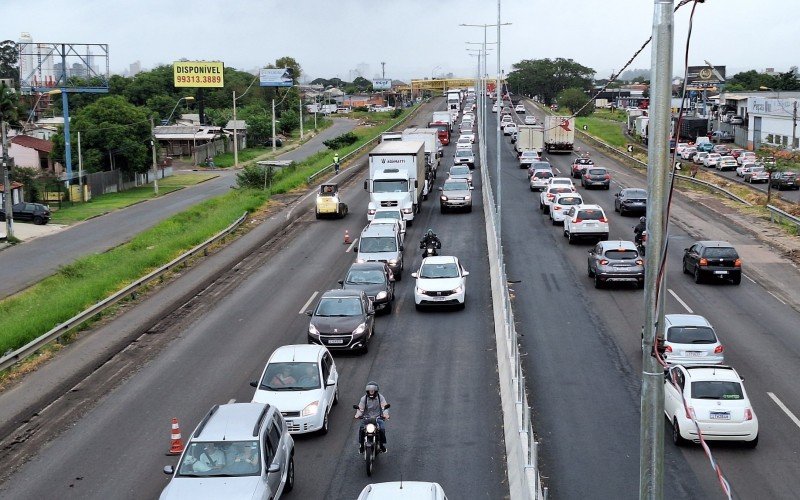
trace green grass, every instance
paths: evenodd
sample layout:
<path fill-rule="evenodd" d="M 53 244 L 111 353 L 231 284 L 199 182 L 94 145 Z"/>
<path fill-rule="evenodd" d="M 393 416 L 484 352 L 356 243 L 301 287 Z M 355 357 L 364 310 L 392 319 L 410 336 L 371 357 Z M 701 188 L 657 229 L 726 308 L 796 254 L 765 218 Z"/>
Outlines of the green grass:
<path fill-rule="evenodd" d="M 240 189 L 212 198 L 167 219 L 138 235 L 129 242 L 104 253 L 81 258 L 29 288 L 0 302 L 0 315 L 3 319 L 3 327 L 0 331 L 0 354 L 18 348 L 93 304 L 101 300 L 225 228 L 245 211 L 254 212 L 267 202 L 271 193 L 284 193 L 305 184 L 307 177 L 332 161 L 332 151 L 322 151 L 302 162 L 281 172 L 274 181 L 271 191 Z M 338 151 L 341 156 L 355 149 L 388 128 L 400 119 L 387 117 L 378 127 L 360 127 L 354 131 L 359 138 L 358 142 Z M 400 118 L 405 118 L 411 110 L 406 110 Z"/>
<path fill-rule="evenodd" d="M 588 130 L 583 131 L 590 135 L 594 136 L 615 147 L 624 147 L 629 141 L 623 134 L 620 122 L 590 116 L 588 117 L 580 117 L 576 118 L 576 125 L 579 130 L 583 130 L 584 125 L 588 125 Z"/>
<path fill-rule="evenodd" d="M 622 111 L 616 110 L 612 113 L 609 109 L 596 109 L 592 115 L 594 117 L 610 120 L 626 123 L 627 117 L 626 113 Z"/>
<path fill-rule="evenodd" d="M 111 193 L 95 196 L 86 203 L 75 203 L 53 212 L 51 222 L 62 224 L 68 224 L 77 222 L 135 204 L 155 197 L 152 183 L 117 193 Z M 217 176 L 216 174 L 187 174 L 185 175 L 175 175 L 159 180 L 159 197 L 187 186 L 193 185 Z"/>

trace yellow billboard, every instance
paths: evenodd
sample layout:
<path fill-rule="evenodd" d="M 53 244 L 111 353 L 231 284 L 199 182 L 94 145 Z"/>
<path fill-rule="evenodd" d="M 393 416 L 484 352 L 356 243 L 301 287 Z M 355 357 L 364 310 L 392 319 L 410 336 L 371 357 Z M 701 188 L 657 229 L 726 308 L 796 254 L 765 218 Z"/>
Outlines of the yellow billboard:
<path fill-rule="evenodd" d="M 224 83 L 223 72 L 225 63 L 221 62 L 191 61 L 180 61 L 173 64 L 174 87 L 223 87 Z"/>

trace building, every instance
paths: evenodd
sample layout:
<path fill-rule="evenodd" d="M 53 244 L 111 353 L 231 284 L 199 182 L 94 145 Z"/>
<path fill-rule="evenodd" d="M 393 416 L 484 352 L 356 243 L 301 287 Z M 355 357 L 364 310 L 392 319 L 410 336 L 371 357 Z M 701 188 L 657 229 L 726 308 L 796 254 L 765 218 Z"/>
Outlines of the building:
<path fill-rule="evenodd" d="M 196 149 L 220 138 L 228 133 L 223 131 L 221 127 L 203 126 L 172 125 L 168 126 L 158 126 L 154 128 L 154 135 L 163 153 L 169 156 L 188 156 L 193 154 Z"/>
<path fill-rule="evenodd" d="M 23 185 L 17 182 L 11 182 L 12 204 L 20 203 L 24 201 L 23 192 Z M 5 201 L 5 186 L 0 182 L 0 207 Z"/>
<path fill-rule="evenodd" d="M 232 137 L 234 136 L 234 131 L 238 139 L 238 149 L 245 149 L 247 146 L 247 124 L 245 120 L 229 120 L 223 130 Z"/>
<path fill-rule="evenodd" d="M 798 109 L 800 105 L 800 92 L 785 91 L 755 91 L 747 92 L 721 93 L 718 110 L 712 115 L 714 128 L 731 133 L 734 137 L 735 143 L 754 151 L 763 145 L 787 148 L 798 148 L 800 140 L 796 129 Z M 730 119 L 735 116 L 742 117 L 742 125 L 732 124 Z"/>
<path fill-rule="evenodd" d="M 53 147 L 53 143 L 48 140 L 44 140 L 39 138 L 25 135 L 18 135 L 11 138 L 11 144 L 9 150 L 9 156 L 14 159 L 15 167 L 23 167 L 36 169 L 38 171 L 53 171 L 53 163 L 50 157 Z"/>

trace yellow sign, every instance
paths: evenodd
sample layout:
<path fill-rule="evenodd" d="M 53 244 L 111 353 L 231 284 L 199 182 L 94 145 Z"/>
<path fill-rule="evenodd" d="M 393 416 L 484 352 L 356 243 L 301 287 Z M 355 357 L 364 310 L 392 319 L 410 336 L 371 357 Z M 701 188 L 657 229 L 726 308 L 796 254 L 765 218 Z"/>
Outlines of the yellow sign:
<path fill-rule="evenodd" d="M 173 62 L 174 87 L 224 87 L 224 82 L 223 74 L 224 66 L 224 62 L 187 61 Z"/>

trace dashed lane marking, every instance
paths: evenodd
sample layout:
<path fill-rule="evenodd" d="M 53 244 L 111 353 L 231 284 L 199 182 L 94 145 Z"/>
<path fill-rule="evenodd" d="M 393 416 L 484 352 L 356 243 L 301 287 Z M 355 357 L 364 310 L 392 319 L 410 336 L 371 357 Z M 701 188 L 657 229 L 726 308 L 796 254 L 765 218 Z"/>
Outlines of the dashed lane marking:
<path fill-rule="evenodd" d="M 307 309 L 312 302 L 318 294 L 318 291 L 315 291 L 308 300 L 303 306 L 300 310 L 298 314 L 304 314 Z"/>
<path fill-rule="evenodd" d="M 795 424 L 800 429 L 800 420 L 794 413 L 789 410 L 786 406 L 775 394 L 771 392 L 767 392 L 768 395 L 776 404 Z"/>
<path fill-rule="evenodd" d="M 668 291 L 691 315 L 694 311 L 671 289 L 668 289 Z"/>
<path fill-rule="evenodd" d="M 345 253 L 347 253 L 351 252 L 359 240 L 359 238 L 355 238 L 345 251 Z"/>

